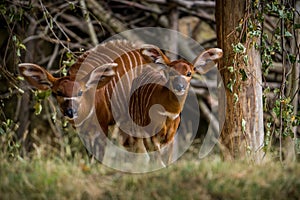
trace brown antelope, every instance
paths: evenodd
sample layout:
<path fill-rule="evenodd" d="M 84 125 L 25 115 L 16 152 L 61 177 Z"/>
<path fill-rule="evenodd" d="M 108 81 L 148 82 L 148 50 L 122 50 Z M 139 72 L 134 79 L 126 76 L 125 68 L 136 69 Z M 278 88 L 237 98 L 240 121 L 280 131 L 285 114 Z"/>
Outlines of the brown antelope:
<path fill-rule="evenodd" d="M 171 147 L 168 151 L 168 163 L 172 162 L 172 153 L 173 141 L 180 122 L 180 114 L 183 108 L 187 96 L 191 78 L 194 73 L 201 70 L 196 68 L 202 65 L 202 69 L 201 73 L 205 73 L 208 68 L 215 65 L 207 66 L 207 61 L 211 60 L 215 61 L 222 57 L 222 50 L 214 48 L 206 51 L 201 54 L 194 60 L 193 64 L 183 60 L 177 60 L 172 62 L 167 59 L 160 59 L 159 63 L 152 61 L 160 67 L 151 67 L 150 64 L 145 66 L 143 72 L 133 79 L 130 89 L 128 112 L 130 116 L 126 116 L 126 111 L 120 114 L 124 118 L 118 120 L 122 129 L 120 134 L 121 140 L 121 144 L 131 151 L 143 153 L 154 151 L 158 152 L 156 159 L 164 166 L 160 153 L 161 149 L 167 145 Z M 153 52 L 145 52 L 145 54 L 155 59 Z M 127 108 L 119 108 L 119 111 Z M 124 98 L 119 101 L 126 101 Z M 132 118 L 132 123 L 128 123 Z M 117 91 L 118 94 L 123 91 Z"/>
<path fill-rule="evenodd" d="M 90 147 L 86 147 L 95 155 L 98 150 L 104 148 L 105 142 L 102 142 L 108 134 L 108 126 L 117 124 L 122 122 L 122 114 L 130 107 L 122 106 L 123 102 L 120 100 L 125 98 L 126 92 L 131 90 L 133 84 L 139 84 L 139 75 L 145 76 L 150 68 L 161 69 L 158 74 L 162 74 L 162 79 L 169 88 L 168 95 L 158 96 L 165 89 L 155 89 L 151 97 L 152 104 L 159 103 L 164 106 L 167 104 L 163 113 L 158 113 L 166 118 L 166 123 L 158 126 L 164 127 L 159 130 L 151 130 L 150 139 L 141 140 L 130 133 L 124 132 L 120 133 L 124 139 L 122 145 L 128 148 L 127 144 L 139 146 L 137 152 L 144 152 L 156 150 L 160 150 L 162 145 L 172 142 L 180 120 L 179 114 L 182 109 L 191 77 L 196 72 L 202 73 L 208 70 L 208 61 L 212 60 L 214 61 L 222 56 L 222 50 L 215 48 L 207 50 L 202 53 L 191 63 L 181 60 L 171 62 L 162 52 L 158 47 L 151 45 L 140 45 L 122 40 L 115 40 L 99 45 L 83 54 L 73 66 L 69 69 L 68 76 L 60 78 L 54 78 L 51 74 L 41 67 L 34 64 L 20 64 L 20 71 L 29 84 L 41 90 L 51 89 L 58 102 L 61 111 L 75 127 L 79 128 L 79 132 L 84 132 L 83 142 Z M 142 126 L 147 125 L 147 117 L 141 121 L 138 114 L 134 114 L 138 107 L 143 107 L 145 102 L 136 100 L 148 94 L 143 94 L 146 90 L 142 87 L 133 93 L 132 101 L 128 104 L 133 111 L 130 114 L 133 120 L 137 125 Z M 101 161 L 103 157 L 103 152 L 95 158 Z M 100 123 L 100 127 L 94 126 L 95 120 Z M 112 111 L 113 107 L 116 107 L 117 112 Z M 149 108 L 146 106 L 144 110 L 148 112 Z M 112 102 L 113 96 L 117 101 Z M 154 135 L 158 131 L 158 136 Z M 97 134 L 90 134 L 93 132 Z"/>

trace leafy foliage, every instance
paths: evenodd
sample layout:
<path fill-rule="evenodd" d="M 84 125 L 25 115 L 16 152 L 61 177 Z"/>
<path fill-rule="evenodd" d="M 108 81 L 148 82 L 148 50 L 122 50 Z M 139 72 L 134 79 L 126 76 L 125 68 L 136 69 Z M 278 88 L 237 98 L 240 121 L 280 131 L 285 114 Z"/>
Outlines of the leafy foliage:
<path fill-rule="evenodd" d="M 298 95 L 299 89 L 294 93 L 289 93 L 290 88 L 299 88 L 299 83 L 290 81 L 293 72 L 287 73 L 288 70 L 292 70 L 293 66 L 300 61 L 299 58 L 299 51 L 294 50 L 298 44 L 297 39 L 299 36 L 296 32 L 294 27 L 297 17 L 299 20 L 299 13 L 295 9 L 296 5 L 289 1 L 285 1 L 285 3 L 281 3 L 278 1 L 262 1 L 261 5 L 263 9 L 262 16 L 260 20 L 261 23 L 265 23 L 266 18 L 270 19 L 271 17 L 274 22 L 273 30 L 267 30 L 261 34 L 261 43 L 260 47 L 262 58 L 262 67 L 265 78 L 268 76 L 269 72 L 273 67 L 273 62 L 281 62 L 282 73 L 283 71 L 280 87 L 273 88 L 272 90 L 268 89 L 267 93 L 275 98 L 271 99 L 265 100 L 266 105 L 271 111 L 266 111 L 274 117 L 275 115 L 275 120 L 270 118 L 268 121 L 267 128 L 270 132 L 270 128 L 273 127 L 272 135 L 276 132 L 276 136 L 280 141 L 286 137 L 292 137 L 296 143 L 299 136 L 297 136 L 297 128 L 300 124 L 299 117 L 299 111 L 295 110 L 294 107 L 299 107 L 298 103 L 293 102 L 294 98 L 298 99 Z M 295 142 L 295 151 L 299 153 L 299 148 L 297 151 L 297 145 Z M 271 109 L 270 105 L 270 101 L 273 101 Z M 293 47 L 291 43 L 297 43 Z"/>
<path fill-rule="evenodd" d="M 232 92 L 237 101 L 239 96 L 234 92 L 236 82 L 240 80 L 246 81 L 250 73 L 241 68 L 238 72 L 236 66 L 240 66 L 241 61 L 247 66 L 249 59 L 246 54 L 247 50 L 254 45 L 256 49 L 260 51 L 261 57 L 263 78 L 265 81 L 263 98 L 265 117 L 265 141 L 266 149 L 273 150 L 277 149 L 279 140 L 279 147 L 286 137 L 291 137 L 295 143 L 295 152 L 299 152 L 298 146 L 299 130 L 300 121 L 299 120 L 299 104 L 297 100 L 299 97 L 299 81 L 292 81 L 292 77 L 295 69 L 299 67 L 299 40 L 297 41 L 299 34 L 297 31 L 298 24 L 296 18 L 299 22 L 300 13 L 295 10 L 296 5 L 294 1 L 279 1 L 275 0 L 271 1 L 261 0 L 263 1 L 246 1 L 250 4 L 246 10 L 245 16 L 241 19 L 236 31 L 239 35 L 239 39 L 236 44 L 232 44 L 232 48 L 235 55 L 232 66 L 226 67 L 233 75 L 227 84 L 227 88 Z M 274 74 L 274 62 L 281 73 L 281 80 L 275 80 L 276 84 L 272 83 L 271 88 L 269 85 L 270 74 Z M 255 16 L 249 16 L 247 10 L 255 10 Z M 246 43 L 245 40 L 246 37 L 251 39 L 252 43 Z M 296 74 L 297 79 L 299 80 L 299 75 Z M 296 91 L 291 88 L 298 88 Z"/>

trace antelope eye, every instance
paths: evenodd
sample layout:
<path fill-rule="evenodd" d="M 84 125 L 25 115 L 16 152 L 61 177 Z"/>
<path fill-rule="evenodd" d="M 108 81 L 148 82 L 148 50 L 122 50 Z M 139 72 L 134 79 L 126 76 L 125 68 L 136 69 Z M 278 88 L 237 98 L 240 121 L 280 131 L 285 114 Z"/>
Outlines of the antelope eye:
<path fill-rule="evenodd" d="M 190 72 L 189 71 L 186 75 L 187 77 L 191 77 L 192 73 Z"/>
<path fill-rule="evenodd" d="M 84 91 L 80 90 L 77 95 L 78 96 L 82 96 L 83 92 Z"/>
<path fill-rule="evenodd" d="M 55 91 L 57 92 L 53 92 L 54 96 L 63 96 L 63 93 L 60 91 Z"/>

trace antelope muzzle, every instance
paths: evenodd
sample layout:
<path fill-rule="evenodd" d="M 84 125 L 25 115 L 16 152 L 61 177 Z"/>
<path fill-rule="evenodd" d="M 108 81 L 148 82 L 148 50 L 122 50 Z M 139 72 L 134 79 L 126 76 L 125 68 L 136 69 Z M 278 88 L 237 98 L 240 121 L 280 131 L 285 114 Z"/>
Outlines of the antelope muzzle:
<path fill-rule="evenodd" d="M 64 98 L 64 102 L 62 103 L 60 107 L 61 109 L 62 114 L 69 119 L 72 120 L 78 117 L 78 105 L 77 101 L 72 98 Z"/>
<path fill-rule="evenodd" d="M 181 75 L 177 75 L 173 77 L 171 81 L 172 89 L 174 93 L 178 96 L 184 95 L 185 94 L 187 89 L 188 89 L 188 85 L 189 85 L 187 80 L 186 80 L 185 76 Z"/>

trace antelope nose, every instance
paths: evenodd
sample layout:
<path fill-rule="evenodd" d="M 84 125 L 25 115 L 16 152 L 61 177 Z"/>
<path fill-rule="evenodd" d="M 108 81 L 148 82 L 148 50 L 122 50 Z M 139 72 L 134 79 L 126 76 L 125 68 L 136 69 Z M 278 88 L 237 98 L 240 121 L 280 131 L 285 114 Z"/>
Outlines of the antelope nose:
<path fill-rule="evenodd" d="M 184 85 L 181 83 L 177 83 L 174 88 L 175 89 L 178 91 L 181 91 L 185 89 Z"/>
<path fill-rule="evenodd" d="M 65 112 L 65 116 L 69 117 L 70 118 L 74 118 L 74 117 L 76 113 L 77 112 L 73 109 L 72 108 L 68 108 Z"/>
<path fill-rule="evenodd" d="M 176 76 L 174 79 L 172 84 L 173 84 L 174 91 L 175 89 L 176 91 L 181 92 L 185 90 L 187 86 L 187 83 L 185 79 L 183 78 L 181 77 L 183 76 Z"/>

